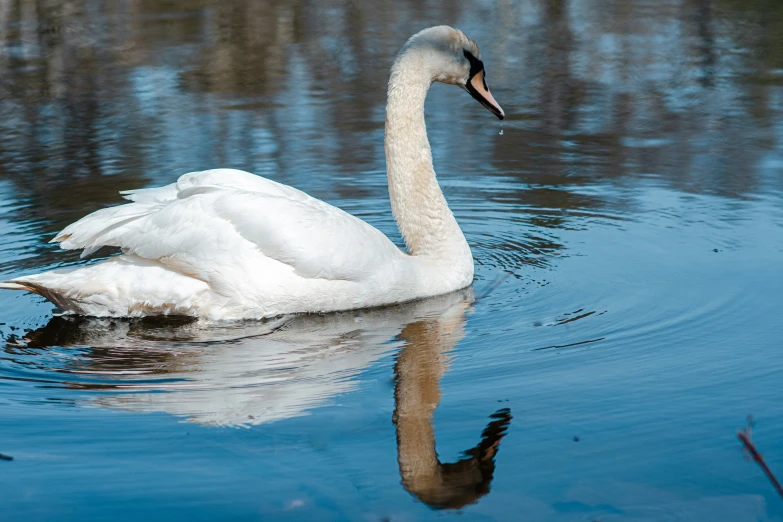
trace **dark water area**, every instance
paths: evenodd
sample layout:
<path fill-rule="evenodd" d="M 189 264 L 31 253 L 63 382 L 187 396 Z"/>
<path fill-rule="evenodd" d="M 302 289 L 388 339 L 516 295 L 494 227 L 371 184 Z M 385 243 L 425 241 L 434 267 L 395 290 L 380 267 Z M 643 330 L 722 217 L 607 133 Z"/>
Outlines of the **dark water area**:
<path fill-rule="evenodd" d="M 186 172 L 218 167 L 240 168 L 295 186 L 363 218 L 402 244 L 389 208 L 383 147 L 385 87 L 393 57 L 409 35 L 431 25 L 450 23 L 480 45 L 493 93 L 508 115 L 501 123 L 458 88 L 435 84 L 427 100 L 427 122 L 438 179 L 474 253 L 477 277 L 473 288 L 449 296 L 373 310 L 211 326 L 179 319 L 124 321 L 53 316 L 51 304 L 29 294 L 0 291 L 0 451 L 15 460 L 0 460 L 0 521 L 239 520 L 555 520 L 560 521 L 783 520 L 783 502 L 755 462 L 746 459 L 735 433 L 754 415 L 753 440 L 773 471 L 783 478 L 783 4 L 776 0 L 586 0 L 367 2 L 0 0 L 0 276 L 4 278 L 90 262 L 47 243 L 60 229 L 91 211 L 120 203 L 119 190 L 170 183 Z"/>

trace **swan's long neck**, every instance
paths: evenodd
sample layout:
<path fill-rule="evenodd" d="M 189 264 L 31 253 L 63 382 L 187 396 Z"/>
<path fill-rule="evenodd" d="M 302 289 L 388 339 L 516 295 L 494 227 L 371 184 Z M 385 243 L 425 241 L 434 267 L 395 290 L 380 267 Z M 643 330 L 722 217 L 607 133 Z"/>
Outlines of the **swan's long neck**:
<path fill-rule="evenodd" d="M 452 261 L 472 262 L 470 250 L 438 184 L 432 162 L 432 156 L 424 120 L 424 102 L 432 80 L 424 51 L 412 47 L 402 52 L 393 65 L 389 82 L 386 113 L 385 138 L 388 183 L 393 214 L 410 254 L 418 256 L 430 256 Z"/>

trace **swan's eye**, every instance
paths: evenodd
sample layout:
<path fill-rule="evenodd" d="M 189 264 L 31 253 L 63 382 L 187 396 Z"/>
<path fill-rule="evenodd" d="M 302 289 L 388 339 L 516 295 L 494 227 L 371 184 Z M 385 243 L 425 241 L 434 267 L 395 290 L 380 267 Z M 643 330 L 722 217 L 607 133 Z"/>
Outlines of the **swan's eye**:
<path fill-rule="evenodd" d="M 468 81 L 474 77 L 475 75 L 484 70 L 484 66 L 482 61 L 476 58 L 471 52 L 467 50 L 463 50 L 463 54 L 468 60 L 470 64 L 470 69 Z"/>

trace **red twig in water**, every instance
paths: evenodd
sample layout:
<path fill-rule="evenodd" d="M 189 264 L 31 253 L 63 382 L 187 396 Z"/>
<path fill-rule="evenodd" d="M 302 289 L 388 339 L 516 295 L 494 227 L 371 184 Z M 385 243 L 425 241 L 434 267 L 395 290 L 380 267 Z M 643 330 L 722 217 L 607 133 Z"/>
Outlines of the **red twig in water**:
<path fill-rule="evenodd" d="M 762 469 L 780 496 L 783 498 L 783 487 L 769 468 L 761 455 L 757 450 L 751 439 L 752 418 L 750 415 L 748 419 L 748 424 L 746 428 L 737 432 L 738 437 L 745 447 L 747 451 Z"/>

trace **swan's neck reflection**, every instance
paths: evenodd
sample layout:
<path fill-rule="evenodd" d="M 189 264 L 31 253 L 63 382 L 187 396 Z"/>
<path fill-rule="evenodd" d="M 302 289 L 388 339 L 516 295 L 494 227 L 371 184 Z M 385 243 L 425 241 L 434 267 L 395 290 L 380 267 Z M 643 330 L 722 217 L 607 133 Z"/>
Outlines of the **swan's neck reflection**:
<path fill-rule="evenodd" d="M 463 337 L 466 310 L 473 300 L 472 289 L 394 307 L 337 314 L 298 316 L 265 323 L 251 322 L 219 327 L 174 319 L 130 321 L 80 318 L 54 318 L 45 327 L 27 334 L 22 342 L 6 343 L 7 360 L 36 369 L 49 384 L 58 374 L 64 399 L 74 401 L 73 389 L 103 392 L 80 399 L 98 406 L 143 412 L 162 411 L 198 424 L 229 426 L 263 424 L 303 415 L 330 402 L 330 398 L 356 390 L 363 370 L 395 349 L 389 341 L 396 338 L 404 343 L 396 362 L 395 410 L 400 471 L 404 487 L 422 501 L 436 508 L 460 507 L 488 493 L 497 446 L 511 417 L 506 410 L 499 412 L 484 433 L 482 441 L 455 464 L 441 464 L 436 455 L 432 416 L 440 398 L 439 382 L 447 368 L 448 353 Z M 60 347 L 75 347 L 64 353 Z"/>
<path fill-rule="evenodd" d="M 438 318 L 408 324 L 398 337 L 407 343 L 399 354 L 395 367 L 395 416 L 399 466 L 403 486 L 423 502 L 437 509 L 458 508 L 474 502 L 488 492 L 494 471 L 494 459 L 511 417 L 507 409 L 498 411 L 482 434 L 481 442 L 475 447 L 465 452 L 465 458 L 453 464 L 442 464 L 438 459 L 434 429 L 432 421 L 441 396 L 439 383 L 448 366 L 448 353 L 464 335 L 464 313 L 467 303 L 463 301 Z"/>

